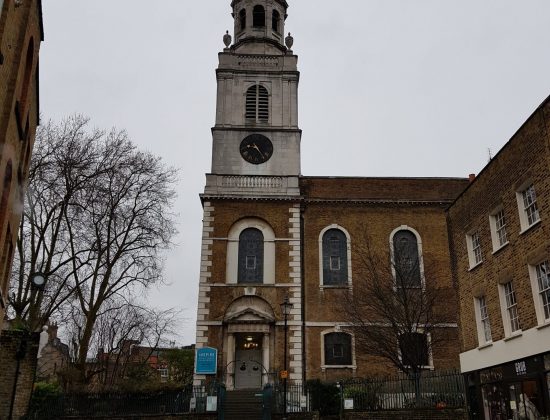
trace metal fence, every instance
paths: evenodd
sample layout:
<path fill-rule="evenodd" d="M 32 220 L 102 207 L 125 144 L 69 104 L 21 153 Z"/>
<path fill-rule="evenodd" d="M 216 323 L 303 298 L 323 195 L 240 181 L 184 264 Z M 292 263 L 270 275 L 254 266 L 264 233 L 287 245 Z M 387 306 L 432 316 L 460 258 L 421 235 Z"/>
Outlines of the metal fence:
<path fill-rule="evenodd" d="M 103 393 L 65 394 L 31 401 L 29 412 L 29 418 L 42 420 L 57 419 L 64 417 L 82 417 L 87 418 L 150 415 L 166 415 L 181 414 L 193 412 L 202 413 L 213 407 L 208 407 L 208 397 L 217 397 L 222 404 L 225 393 L 224 385 L 213 384 L 206 387 L 190 386 L 180 390 L 168 391 L 160 391 L 136 393 L 123 393 L 119 392 Z"/>
<path fill-rule="evenodd" d="M 286 412 L 290 413 L 307 412 L 311 411 L 311 399 L 307 387 L 300 384 L 287 384 Z M 278 383 L 273 385 L 271 409 L 272 413 L 280 414 L 284 413 L 284 386 L 282 383 Z M 264 395 L 270 392 L 269 388 L 264 388 Z"/>
<path fill-rule="evenodd" d="M 307 385 L 295 384 L 287 384 L 286 395 L 286 413 L 293 413 L 318 411 L 322 415 L 337 415 L 344 410 L 367 411 L 461 408 L 465 408 L 465 387 L 462 375 L 456 371 L 449 372 L 425 372 L 418 376 L 400 374 L 392 377 L 348 380 L 330 384 L 319 381 L 308 381 Z M 219 418 L 223 418 L 223 410 L 225 398 L 225 385 L 217 383 L 213 383 L 207 386 L 194 387 L 190 386 L 180 390 L 136 393 L 124 393 L 68 394 L 33 400 L 31 404 L 29 419 L 59 419 L 67 416 L 88 418 L 99 417 L 115 417 L 149 415 L 174 415 L 197 412 L 201 413 L 218 411 Z M 278 383 L 265 387 L 263 393 L 264 414 L 270 413 L 281 414 L 285 412 L 285 397 L 283 384 Z M 209 405 L 215 400 L 217 406 Z"/>
<path fill-rule="evenodd" d="M 353 410 L 366 411 L 392 410 L 396 409 L 433 408 L 465 408 L 465 387 L 462 375 L 457 370 L 449 372 L 424 372 L 419 376 L 401 374 L 393 377 L 347 381 L 340 383 L 343 404 L 353 405 Z"/>

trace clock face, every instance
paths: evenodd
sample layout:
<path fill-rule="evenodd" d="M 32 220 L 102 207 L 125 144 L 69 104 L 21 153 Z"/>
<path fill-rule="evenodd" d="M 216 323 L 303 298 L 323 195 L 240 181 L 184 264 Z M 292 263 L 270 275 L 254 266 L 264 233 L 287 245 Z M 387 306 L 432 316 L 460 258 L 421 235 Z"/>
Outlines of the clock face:
<path fill-rule="evenodd" d="M 258 165 L 267 162 L 271 157 L 273 153 L 273 144 L 268 138 L 260 134 L 252 134 L 243 139 L 240 145 L 240 152 L 242 156 L 247 162 Z"/>

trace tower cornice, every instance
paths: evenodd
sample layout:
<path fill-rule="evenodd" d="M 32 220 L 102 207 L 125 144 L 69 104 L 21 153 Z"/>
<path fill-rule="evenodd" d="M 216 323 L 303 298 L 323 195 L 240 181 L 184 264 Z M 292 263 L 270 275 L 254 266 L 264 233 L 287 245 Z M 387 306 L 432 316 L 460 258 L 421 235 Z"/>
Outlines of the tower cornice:
<path fill-rule="evenodd" d="M 249 36 L 251 37 L 245 37 L 238 41 L 230 47 L 231 51 L 235 51 L 236 52 L 239 48 L 241 46 L 252 43 L 263 43 L 272 45 L 283 53 L 287 53 L 288 49 L 280 43 L 280 42 L 268 37 Z"/>
<path fill-rule="evenodd" d="M 273 0 L 275 1 L 283 6 L 283 7 L 288 8 L 289 6 L 286 0 Z M 234 6 L 234 5 L 243 0 L 232 0 L 231 5 L 232 9 Z"/>

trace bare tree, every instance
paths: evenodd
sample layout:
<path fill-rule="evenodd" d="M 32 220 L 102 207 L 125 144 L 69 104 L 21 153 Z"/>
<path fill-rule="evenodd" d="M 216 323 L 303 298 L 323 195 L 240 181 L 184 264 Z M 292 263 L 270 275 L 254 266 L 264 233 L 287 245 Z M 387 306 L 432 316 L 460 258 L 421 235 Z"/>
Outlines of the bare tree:
<path fill-rule="evenodd" d="M 141 296 L 149 286 L 162 280 L 162 254 L 171 244 L 171 239 L 175 233 L 174 216 L 170 211 L 175 195 L 174 186 L 177 179 L 177 171 L 164 165 L 159 157 L 137 150 L 124 131 L 112 130 L 108 132 L 88 128 L 88 119 L 76 115 L 57 125 L 50 123 L 41 130 L 37 138 L 24 215 L 20 230 L 19 252 L 11 284 L 10 305 L 15 316 L 34 330 L 53 315 L 78 313 L 80 317 L 76 364 L 85 380 L 86 359 L 90 350 L 96 323 L 113 302 L 133 301 L 135 296 Z M 49 279 L 44 293 L 37 293 L 30 289 L 28 279 L 34 272 L 43 272 Z"/>
<path fill-rule="evenodd" d="M 405 237 L 395 239 L 391 251 L 382 251 L 374 247 L 370 238 L 366 235 L 361 245 L 355 245 L 355 254 L 356 268 L 359 275 L 354 277 L 353 288 L 346 296 L 345 314 L 355 333 L 356 348 L 366 354 L 384 358 L 416 382 L 416 398 L 420 397 L 419 383 L 422 372 L 429 366 L 432 352 L 447 336 L 444 332 L 445 326 L 454 320 L 449 299 L 453 299 L 452 289 L 438 286 L 438 274 L 432 266 L 424 266 L 415 240 Z"/>
<path fill-rule="evenodd" d="M 84 384 L 92 382 L 104 389 L 116 388 L 124 385 L 130 372 L 137 370 L 150 371 L 150 377 L 158 376 L 157 372 L 153 372 L 149 362 L 151 356 L 160 348 L 165 346 L 177 335 L 175 328 L 179 320 L 179 313 L 173 309 L 163 310 L 152 309 L 133 303 L 127 302 L 121 298 L 118 302 L 114 300 L 109 301 L 98 316 L 90 344 L 89 354 L 96 356 L 89 359 L 93 363 L 87 363 Z M 80 311 L 75 311 L 72 327 L 68 334 L 71 338 L 73 354 L 78 358 L 82 326 L 85 322 L 84 317 Z M 92 381 L 96 375 L 98 379 Z M 137 386 L 141 384 L 131 384 Z"/>
<path fill-rule="evenodd" d="M 60 309 L 74 291 L 73 270 L 86 263 L 87 250 L 80 249 L 74 253 L 70 253 L 67 233 L 70 226 L 78 217 L 79 194 L 86 189 L 98 170 L 96 163 L 98 154 L 97 145 L 104 133 L 96 129 L 87 131 L 87 118 L 76 116 L 68 119 L 57 125 L 51 122 L 38 128 L 33 156 L 29 169 L 29 187 L 25 190 L 23 208 L 17 244 L 17 252 L 14 259 L 14 268 L 11 275 L 11 288 L 9 299 L 12 315 L 21 323 L 32 331 L 47 323 L 48 319 Z M 30 288 L 30 275 L 41 272 L 48 278 L 47 287 L 44 293 L 38 294 Z"/>

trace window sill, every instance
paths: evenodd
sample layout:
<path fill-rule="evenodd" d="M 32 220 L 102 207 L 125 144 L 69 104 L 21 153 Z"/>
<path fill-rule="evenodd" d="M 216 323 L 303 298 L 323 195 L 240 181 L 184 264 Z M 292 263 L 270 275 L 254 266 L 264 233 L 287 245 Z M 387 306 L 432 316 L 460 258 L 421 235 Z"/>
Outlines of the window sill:
<path fill-rule="evenodd" d="M 507 342 L 522 336 L 522 330 L 519 330 L 513 333 L 509 336 L 504 338 L 503 341 Z"/>
<path fill-rule="evenodd" d="M 330 369 L 351 369 L 356 370 L 358 366 L 354 365 L 321 365 L 321 369 L 323 370 Z"/>
<path fill-rule="evenodd" d="M 544 329 L 550 327 L 550 318 L 549 320 L 545 320 L 544 323 L 541 324 L 536 327 L 537 331 L 538 330 Z"/>
<path fill-rule="evenodd" d="M 482 345 L 478 346 L 477 350 L 481 350 L 492 347 L 493 346 L 493 342 L 491 341 L 492 342 L 487 342 Z"/>
<path fill-rule="evenodd" d="M 535 222 L 527 227 L 526 227 L 520 231 L 519 235 L 522 235 L 528 232 L 532 229 L 537 226 L 541 223 L 541 219 L 539 219 L 539 220 Z"/>
<path fill-rule="evenodd" d="M 327 289 L 352 289 L 352 286 L 349 284 L 344 284 L 340 285 L 322 285 L 320 286 L 320 290 Z"/>
<path fill-rule="evenodd" d="M 470 266 L 468 270 L 470 272 L 474 270 L 478 267 L 483 263 L 483 260 L 479 262 L 474 265 Z"/>
<path fill-rule="evenodd" d="M 509 245 L 509 242 L 507 242 L 505 243 L 499 247 L 493 250 L 492 255 L 495 255 L 505 248 Z"/>
<path fill-rule="evenodd" d="M 422 370 L 427 370 L 434 371 L 435 369 L 436 368 L 432 365 L 426 365 L 418 367 Z M 410 368 L 410 366 L 406 365 L 405 366 L 406 368 Z"/>

